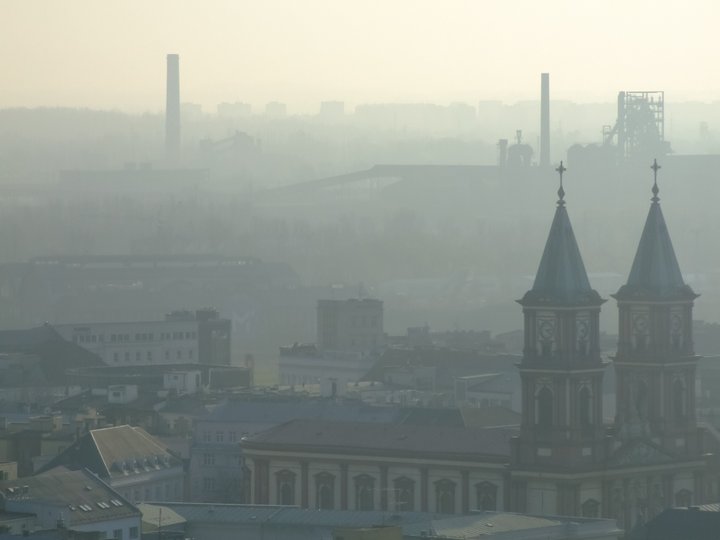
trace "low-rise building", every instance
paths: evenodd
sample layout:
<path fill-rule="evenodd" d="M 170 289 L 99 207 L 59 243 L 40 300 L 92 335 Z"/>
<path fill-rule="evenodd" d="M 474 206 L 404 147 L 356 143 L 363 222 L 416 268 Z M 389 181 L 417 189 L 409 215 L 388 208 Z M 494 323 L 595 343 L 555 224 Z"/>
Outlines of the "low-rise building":
<path fill-rule="evenodd" d="M 141 513 L 134 505 L 92 473 L 86 470 L 70 470 L 64 467 L 57 467 L 34 476 L 15 480 L 0 482 L 0 503 L 3 511 L 19 515 L 34 516 L 35 523 L 26 522 L 26 526 L 34 526 L 43 530 L 52 530 L 60 528 L 74 532 L 95 532 L 106 538 L 112 538 L 120 540 L 135 540 L 140 538 L 141 524 Z"/>

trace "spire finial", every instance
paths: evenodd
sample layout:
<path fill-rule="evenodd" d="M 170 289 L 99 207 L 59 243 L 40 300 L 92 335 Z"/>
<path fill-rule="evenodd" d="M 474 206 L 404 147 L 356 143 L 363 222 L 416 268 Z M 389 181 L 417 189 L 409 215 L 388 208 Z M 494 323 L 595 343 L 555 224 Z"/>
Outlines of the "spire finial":
<path fill-rule="evenodd" d="M 657 183 L 657 176 L 658 170 L 662 167 L 658 164 L 655 158 L 653 164 L 651 168 L 654 174 L 654 183 L 652 189 L 653 196 L 651 200 L 656 203 L 660 200 L 658 196 L 659 190 Z"/>
<path fill-rule="evenodd" d="M 555 169 L 559 174 L 560 183 L 559 188 L 557 192 L 559 198 L 557 202 L 558 206 L 565 206 L 564 198 L 565 192 L 563 186 L 563 173 L 567 170 L 564 166 L 561 160 L 559 167 Z"/>

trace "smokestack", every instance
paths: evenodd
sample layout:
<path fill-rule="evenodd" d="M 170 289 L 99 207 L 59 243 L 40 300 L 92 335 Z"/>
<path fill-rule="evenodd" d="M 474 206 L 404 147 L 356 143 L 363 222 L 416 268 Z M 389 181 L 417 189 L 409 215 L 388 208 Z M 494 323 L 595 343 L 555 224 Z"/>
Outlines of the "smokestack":
<path fill-rule="evenodd" d="M 167 54 L 167 78 L 166 101 L 166 137 L 165 141 L 166 149 L 166 158 L 168 162 L 177 163 L 180 151 L 180 108 L 179 85 L 179 54 Z"/>
<path fill-rule="evenodd" d="M 540 145 L 540 166 L 547 167 L 550 165 L 550 122 L 549 115 L 550 111 L 549 90 L 549 73 L 541 73 L 541 122 Z"/>

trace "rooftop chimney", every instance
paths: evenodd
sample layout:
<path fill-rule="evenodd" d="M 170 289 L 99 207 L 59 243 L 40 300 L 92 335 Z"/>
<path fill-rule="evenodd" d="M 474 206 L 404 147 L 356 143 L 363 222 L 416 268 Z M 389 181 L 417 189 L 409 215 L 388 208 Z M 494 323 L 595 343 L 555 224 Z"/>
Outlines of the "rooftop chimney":
<path fill-rule="evenodd" d="M 180 108 L 179 85 L 179 55 L 175 54 L 167 54 L 167 78 L 166 101 L 166 137 L 165 141 L 167 161 L 171 163 L 177 163 L 180 151 Z"/>
<path fill-rule="evenodd" d="M 550 164 L 550 123 L 549 116 L 550 112 L 549 83 L 549 73 L 541 73 L 541 117 L 540 150 L 540 167 L 548 167 Z"/>

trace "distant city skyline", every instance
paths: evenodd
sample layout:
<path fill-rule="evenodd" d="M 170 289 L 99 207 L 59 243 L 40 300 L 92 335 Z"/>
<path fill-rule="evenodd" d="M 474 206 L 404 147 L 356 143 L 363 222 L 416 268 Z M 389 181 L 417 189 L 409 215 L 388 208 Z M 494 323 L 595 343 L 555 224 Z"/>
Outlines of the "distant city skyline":
<path fill-rule="evenodd" d="M 396 0 L 392 2 L 311 0 L 303 2 L 276 0 L 257 2 L 222 0 L 175 2 L 130 0 L 45 2 L 38 0 L 2 0 L 4 16 L 0 20 L 0 43 L 6 53 L 0 60 L 3 85 L 0 107 L 83 107 L 140 112 L 160 112 L 164 109 L 165 54 L 180 54 L 181 101 L 201 104 L 206 112 L 214 112 L 218 102 L 250 102 L 256 112 L 269 101 L 286 102 L 290 114 L 316 113 L 322 100 L 343 100 L 351 111 L 355 104 L 389 102 L 475 103 L 480 100 L 502 100 L 507 103 L 539 98 L 539 72 L 551 72 L 551 98 L 586 102 L 612 102 L 619 90 L 665 90 L 672 101 L 714 101 L 720 99 L 720 78 L 714 69 L 717 47 L 714 27 L 720 8 L 711 0 L 667 1 L 661 3 L 608 1 L 603 4 L 569 0 L 523 1 L 510 4 L 473 1 Z"/>

